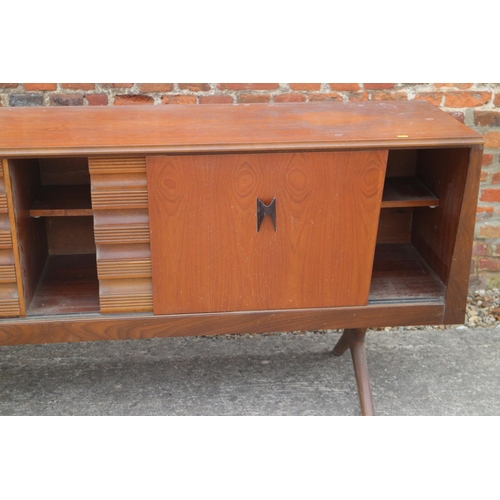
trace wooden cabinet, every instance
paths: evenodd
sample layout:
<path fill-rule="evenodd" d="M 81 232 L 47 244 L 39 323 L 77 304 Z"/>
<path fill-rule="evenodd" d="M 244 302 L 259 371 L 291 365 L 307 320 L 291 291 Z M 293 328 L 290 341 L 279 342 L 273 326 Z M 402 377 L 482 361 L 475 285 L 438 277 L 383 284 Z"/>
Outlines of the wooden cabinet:
<path fill-rule="evenodd" d="M 373 412 L 363 344 L 366 327 L 460 323 L 464 320 L 483 140 L 480 136 L 438 109 L 425 102 L 383 103 L 320 103 L 238 106 L 227 105 L 99 108 L 37 108 L 0 109 L 0 334 L 0 344 L 30 343 L 338 328 L 346 329 L 333 353 L 352 352 L 363 414 Z"/>

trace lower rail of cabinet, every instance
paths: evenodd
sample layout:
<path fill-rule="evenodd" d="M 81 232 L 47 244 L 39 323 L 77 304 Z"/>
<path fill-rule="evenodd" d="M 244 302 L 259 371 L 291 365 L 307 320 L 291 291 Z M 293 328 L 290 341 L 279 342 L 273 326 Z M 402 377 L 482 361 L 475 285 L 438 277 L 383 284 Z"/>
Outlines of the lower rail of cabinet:
<path fill-rule="evenodd" d="M 65 316 L 44 316 L 23 318 L 0 319 L 0 345 L 28 344 L 85 341 L 133 339 L 164 337 L 276 332 L 303 330 L 370 328 L 393 326 L 428 325 L 443 324 L 445 306 L 443 302 L 416 302 L 414 303 L 387 303 L 353 307 L 264 311 L 194 314 L 160 316 L 151 314 L 115 315 L 90 314 Z"/>

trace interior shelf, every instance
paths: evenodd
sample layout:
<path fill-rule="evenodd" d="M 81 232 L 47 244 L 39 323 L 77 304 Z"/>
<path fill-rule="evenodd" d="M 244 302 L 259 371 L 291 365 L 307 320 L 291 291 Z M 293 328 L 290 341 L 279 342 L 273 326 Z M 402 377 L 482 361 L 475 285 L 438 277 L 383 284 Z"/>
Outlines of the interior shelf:
<path fill-rule="evenodd" d="M 374 264 L 369 299 L 369 303 L 384 301 L 400 301 L 421 300 L 440 301 L 444 300 L 445 286 L 438 276 L 434 273 L 411 243 L 381 243 L 376 245 Z"/>
<path fill-rule="evenodd" d="M 30 216 L 35 217 L 62 216 L 87 216 L 92 215 L 90 185 L 48 185 L 46 186 L 41 186 L 40 190 L 30 209 Z"/>
<path fill-rule="evenodd" d="M 70 255 L 50 255 L 47 260 L 30 306 L 28 316 L 39 315 L 56 315 L 99 312 L 99 289 L 96 266 L 96 254 L 72 254 Z"/>
<path fill-rule="evenodd" d="M 385 182 L 381 208 L 425 207 L 435 207 L 439 205 L 439 199 L 420 181 L 415 177 L 388 177 Z"/>

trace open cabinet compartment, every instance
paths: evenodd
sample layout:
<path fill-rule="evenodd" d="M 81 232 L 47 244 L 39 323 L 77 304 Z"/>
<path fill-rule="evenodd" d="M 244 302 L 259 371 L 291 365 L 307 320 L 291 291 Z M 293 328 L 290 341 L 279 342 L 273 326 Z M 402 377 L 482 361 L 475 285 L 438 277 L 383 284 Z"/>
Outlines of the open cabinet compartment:
<path fill-rule="evenodd" d="M 430 149 L 390 150 L 389 154 L 370 291 L 370 303 L 412 301 L 444 301 L 450 274 L 453 250 L 455 243 L 466 180 L 469 155 L 469 148 L 445 148 L 441 149 Z"/>
<path fill-rule="evenodd" d="M 22 274 L 23 297 L 27 316 L 99 312 L 99 297 L 92 211 L 90 199 L 90 179 L 87 158 L 44 158 L 40 159 L 17 159 L 9 161 L 9 168 Z"/>

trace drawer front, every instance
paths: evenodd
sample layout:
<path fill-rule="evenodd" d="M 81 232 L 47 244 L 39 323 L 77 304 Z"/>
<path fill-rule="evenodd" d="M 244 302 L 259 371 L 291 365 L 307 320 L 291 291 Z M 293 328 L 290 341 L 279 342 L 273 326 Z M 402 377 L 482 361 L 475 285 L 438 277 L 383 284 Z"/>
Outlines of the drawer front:
<path fill-rule="evenodd" d="M 315 152 L 147 157 L 147 169 L 153 287 L 153 309 L 155 314 L 261 310 L 363 305 L 367 303 L 387 156 L 387 151 Z M 258 232 L 258 204 L 263 218 Z M 275 217 L 269 206 L 274 198 Z"/>

